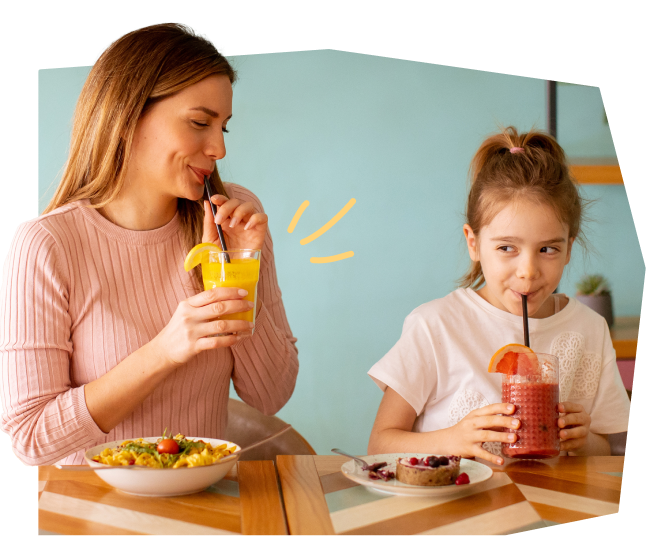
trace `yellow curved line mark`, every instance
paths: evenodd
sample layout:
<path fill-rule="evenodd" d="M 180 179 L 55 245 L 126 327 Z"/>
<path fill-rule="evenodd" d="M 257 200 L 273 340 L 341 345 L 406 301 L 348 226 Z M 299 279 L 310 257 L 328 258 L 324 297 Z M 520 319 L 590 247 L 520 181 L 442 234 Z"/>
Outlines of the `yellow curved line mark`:
<path fill-rule="evenodd" d="M 306 208 L 309 206 L 310 202 L 306 199 L 300 206 L 293 217 L 287 229 L 288 233 L 292 233 Z"/>
<path fill-rule="evenodd" d="M 327 257 L 311 257 L 310 260 L 311 263 L 319 264 L 328 263 L 339 261 L 354 256 L 354 254 L 351 250 L 347 252 Z"/>
<path fill-rule="evenodd" d="M 334 217 L 318 230 L 309 236 L 305 238 L 300 241 L 301 245 L 304 245 L 316 239 L 326 232 L 334 225 L 353 207 L 356 202 L 356 199 L 352 198 Z"/>

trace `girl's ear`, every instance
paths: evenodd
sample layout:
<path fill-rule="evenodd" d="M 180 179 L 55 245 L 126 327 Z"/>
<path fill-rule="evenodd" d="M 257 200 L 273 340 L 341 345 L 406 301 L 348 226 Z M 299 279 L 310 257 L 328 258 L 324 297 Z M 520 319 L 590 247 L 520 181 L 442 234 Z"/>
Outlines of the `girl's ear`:
<path fill-rule="evenodd" d="M 463 231 L 465 236 L 468 249 L 471 260 L 475 262 L 479 261 L 479 254 L 477 244 L 477 238 L 469 224 L 464 224 Z"/>

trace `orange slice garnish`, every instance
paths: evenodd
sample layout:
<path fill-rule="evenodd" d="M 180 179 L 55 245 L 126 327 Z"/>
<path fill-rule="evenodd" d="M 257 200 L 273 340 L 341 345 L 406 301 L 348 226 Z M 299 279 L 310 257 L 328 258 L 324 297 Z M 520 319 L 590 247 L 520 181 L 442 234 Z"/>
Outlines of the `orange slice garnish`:
<path fill-rule="evenodd" d="M 208 262 L 209 258 L 209 252 L 213 251 L 218 252 L 222 252 L 222 249 L 217 245 L 213 243 L 201 243 L 192 248 L 186 256 L 184 265 L 185 271 L 189 271 L 201 263 Z"/>
<path fill-rule="evenodd" d="M 534 374 L 540 371 L 538 360 L 534 352 L 528 347 L 521 344 L 508 344 L 499 349 L 493 356 L 490 361 L 488 371 L 510 375 L 522 374 L 523 375 L 529 375 Z"/>

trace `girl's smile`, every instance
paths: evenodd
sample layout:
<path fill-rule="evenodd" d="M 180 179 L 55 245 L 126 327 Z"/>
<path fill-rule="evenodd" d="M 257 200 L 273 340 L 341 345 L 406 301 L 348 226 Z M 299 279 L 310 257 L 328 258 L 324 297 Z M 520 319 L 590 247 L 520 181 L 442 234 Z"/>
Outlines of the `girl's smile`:
<path fill-rule="evenodd" d="M 568 227 L 560 221 L 550 206 L 522 198 L 505 206 L 476 236 L 469 225 L 465 223 L 464 230 L 471 260 L 480 261 L 486 285 L 476 292 L 488 302 L 498 308 L 516 315 L 522 315 L 522 295 L 527 294 L 528 314 L 536 319 L 553 315 L 553 306 L 550 297 L 559 284 L 565 266 L 569 261 L 573 238 L 568 238 Z"/>

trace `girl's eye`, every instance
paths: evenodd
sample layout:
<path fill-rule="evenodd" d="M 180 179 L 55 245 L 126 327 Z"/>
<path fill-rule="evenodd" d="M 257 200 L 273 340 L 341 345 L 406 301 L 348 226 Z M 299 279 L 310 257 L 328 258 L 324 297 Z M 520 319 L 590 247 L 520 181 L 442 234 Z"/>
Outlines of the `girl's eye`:
<path fill-rule="evenodd" d="M 513 251 L 513 247 L 511 246 L 501 246 L 497 249 L 500 250 L 504 252 L 511 252 Z"/>
<path fill-rule="evenodd" d="M 540 251 L 541 253 L 552 254 L 558 252 L 558 249 L 554 247 L 542 247 Z"/>

